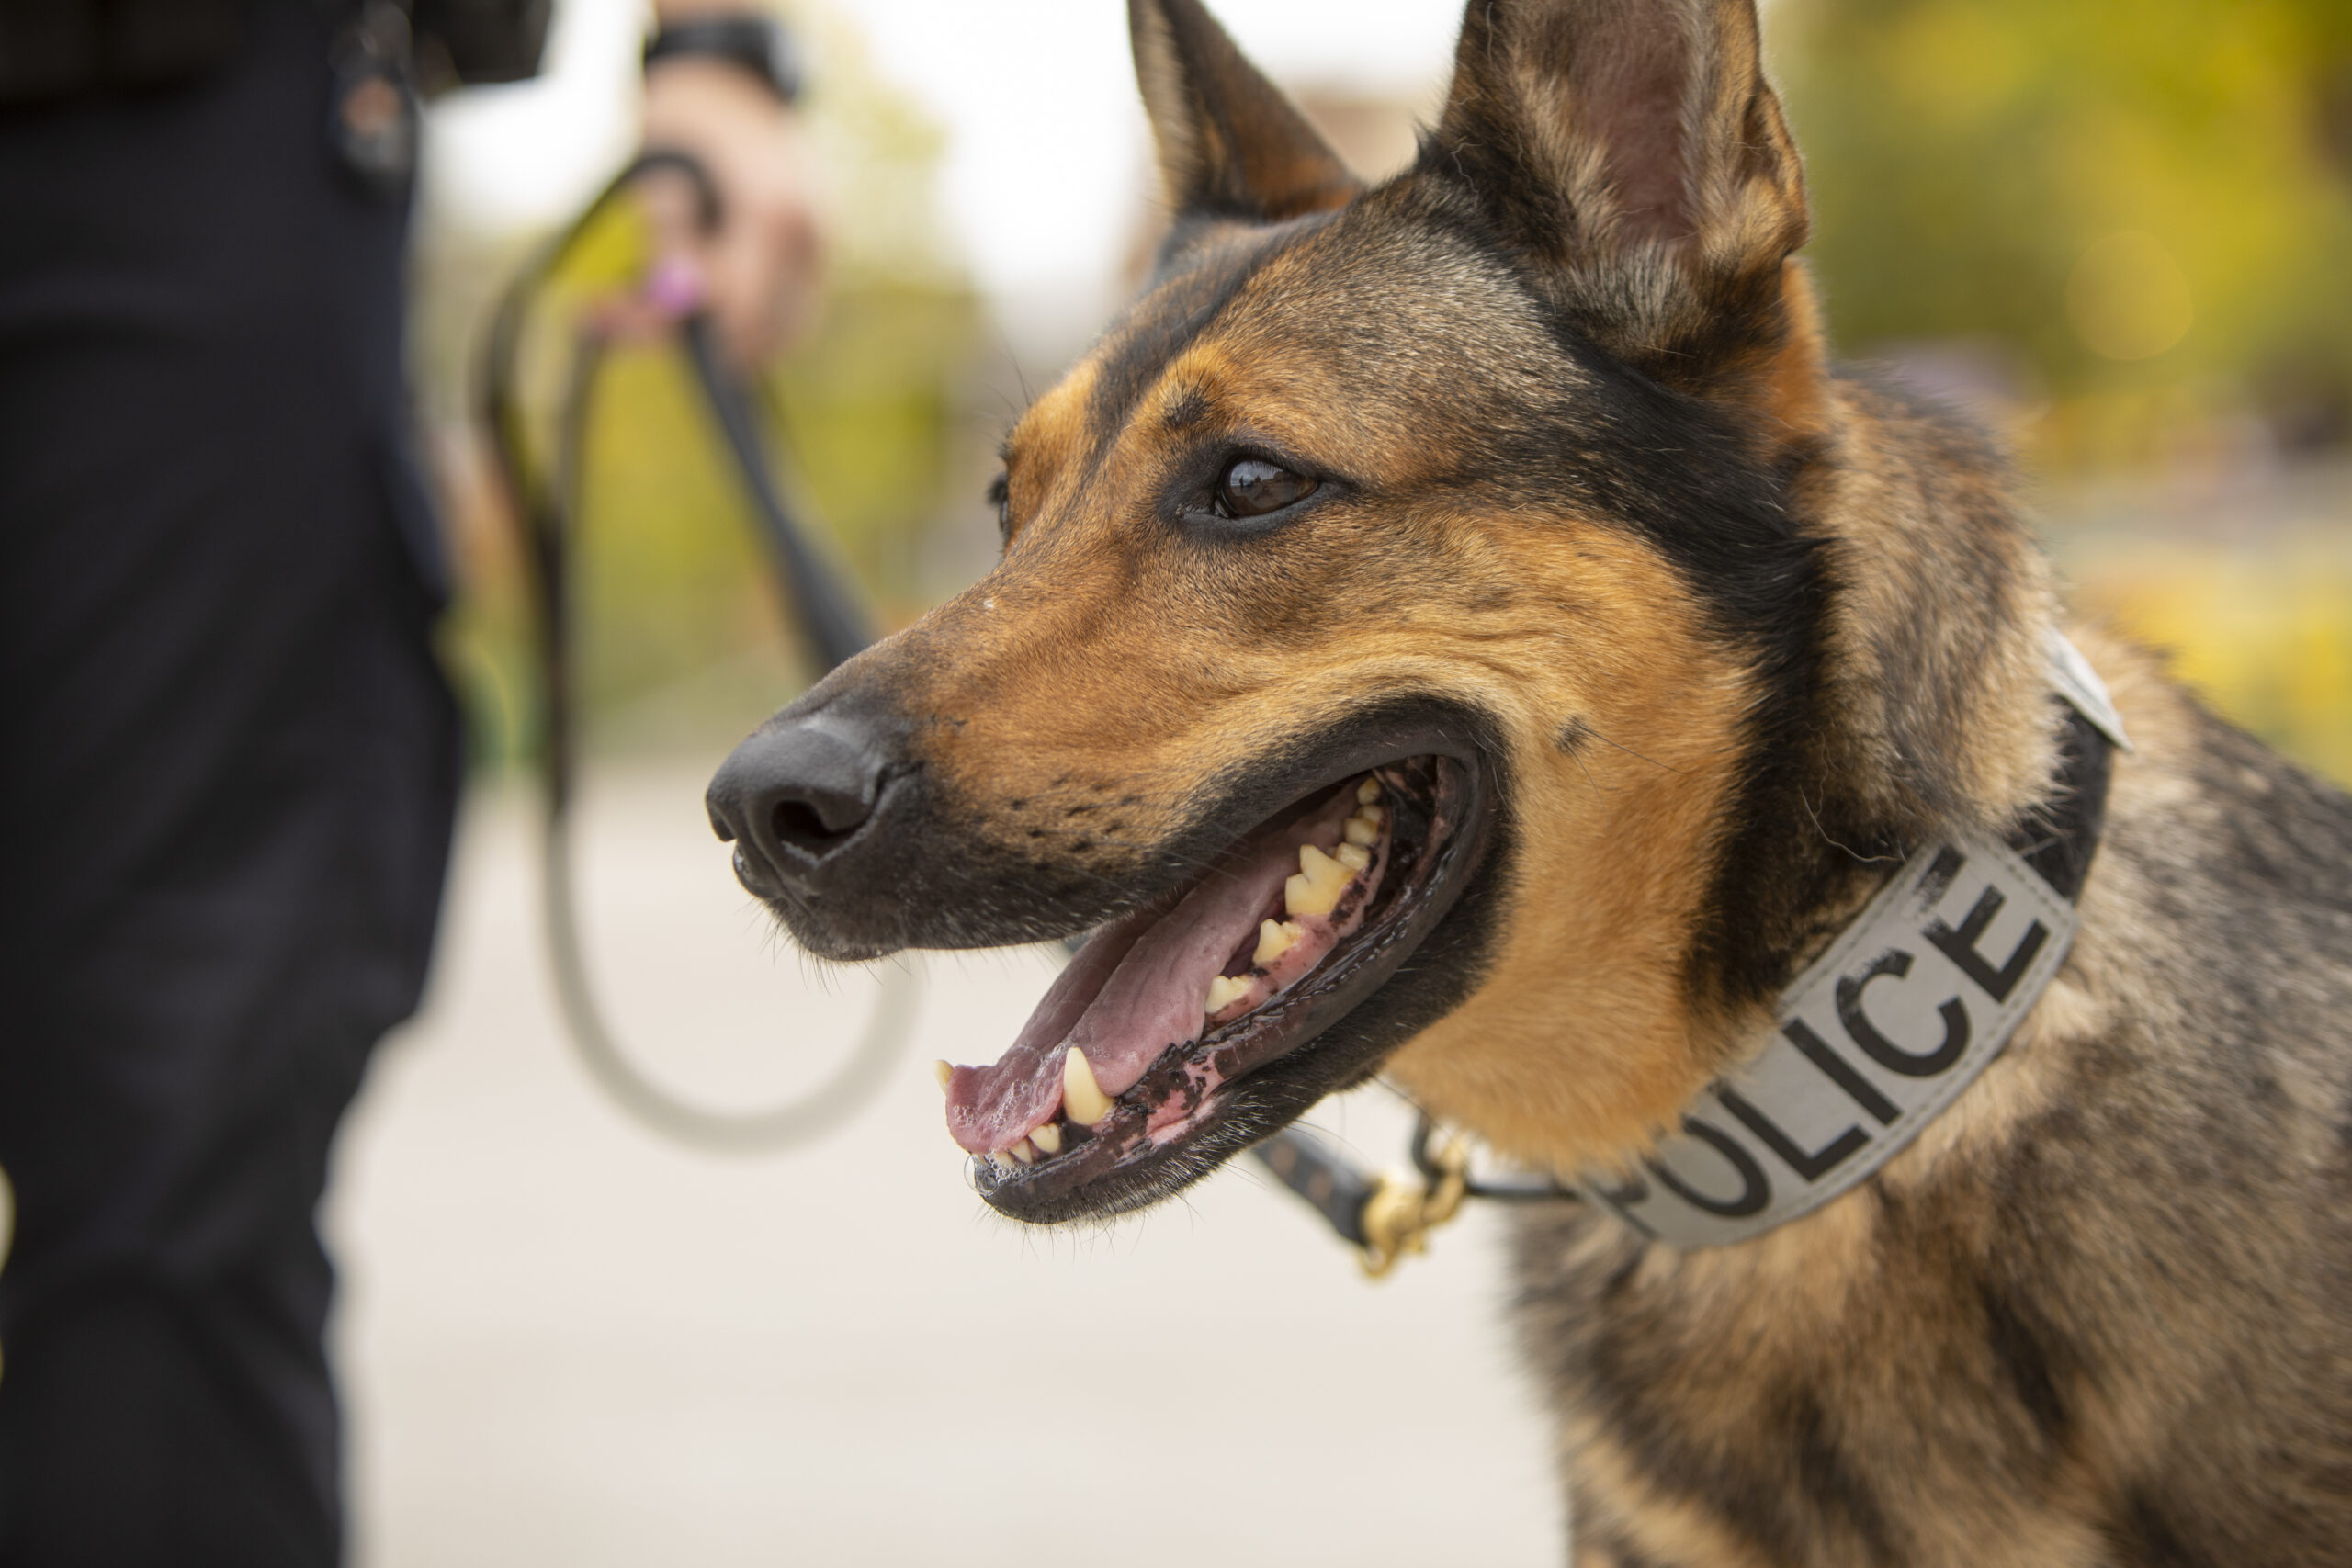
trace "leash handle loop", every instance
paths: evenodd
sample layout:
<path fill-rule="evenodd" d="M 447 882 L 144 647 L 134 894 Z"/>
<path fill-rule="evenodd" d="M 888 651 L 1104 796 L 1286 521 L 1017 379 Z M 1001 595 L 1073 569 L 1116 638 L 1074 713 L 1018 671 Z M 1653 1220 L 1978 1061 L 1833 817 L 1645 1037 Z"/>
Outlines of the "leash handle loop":
<path fill-rule="evenodd" d="M 631 164 L 519 272 L 499 301 L 485 341 L 478 412 L 507 491 L 536 592 L 537 652 L 546 706 L 541 750 L 545 813 L 541 889 L 548 955 L 560 1012 L 584 1069 L 621 1108 L 642 1123 L 680 1144 L 717 1152 L 764 1153 L 805 1145 L 835 1128 L 877 1091 L 910 1030 L 920 990 L 920 970 L 904 964 L 884 971 L 875 1008 L 848 1059 L 812 1090 L 772 1107 L 746 1112 L 722 1111 L 688 1103 L 652 1080 L 624 1052 L 590 981 L 572 869 L 571 815 L 578 755 L 571 646 L 575 631 L 570 565 L 584 461 L 590 402 L 605 343 L 594 328 L 579 331 L 558 414 L 552 463 L 536 465 L 519 389 L 523 339 L 530 307 L 590 226 L 639 177 L 665 172 L 684 176 L 695 189 L 697 226 L 709 232 L 723 220 L 718 193 L 706 168 L 683 152 L 656 151 Z M 873 639 L 866 614 L 854 589 L 788 510 L 746 388 L 717 353 L 707 315 L 690 308 L 680 320 L 687 352 L 708 406 L 724 436 L 797 627 L 826 671 L 847 660 Z"/>

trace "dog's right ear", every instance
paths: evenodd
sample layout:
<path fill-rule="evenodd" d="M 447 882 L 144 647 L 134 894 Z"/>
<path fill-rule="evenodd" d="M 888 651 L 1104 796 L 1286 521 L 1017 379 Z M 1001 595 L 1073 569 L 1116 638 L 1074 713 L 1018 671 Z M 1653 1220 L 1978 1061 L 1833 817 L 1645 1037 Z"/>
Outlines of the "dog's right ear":
<path fill-rule="evenodd" d="M 1659 378 L 1691 386 L 1764 367 L 1791 333 L 1809 331 L 1809 295 L 1791 308 L 1783 268 L 1809 228 L 1801 167 L 1776 97 L 1761 73 L 1755 0 L 1468 0 L 1448 103 L 1421 158 L 1424 171 L 1468 185 L 1505 238 L 1529 258 L 1559 304 L 1596 342 Z"/>
<path fill-rule="evenodd" d="M 1129 17 L 1136 72 L 1169 198 L 1179 215 L 1223 217 L 1255 222 L 1276 221 L 1344 205 L 1361 189 L 1355 178 L 1304 117 L 1241 53 L 1199 0 L 1129 0 Z"/>

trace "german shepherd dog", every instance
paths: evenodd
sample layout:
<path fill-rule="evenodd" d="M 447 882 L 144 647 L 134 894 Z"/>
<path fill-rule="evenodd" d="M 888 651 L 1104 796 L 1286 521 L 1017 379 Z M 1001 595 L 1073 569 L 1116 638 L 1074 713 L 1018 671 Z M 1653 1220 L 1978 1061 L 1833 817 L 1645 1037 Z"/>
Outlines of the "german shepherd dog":
<path fill-rule="evenodd" d="M 950 1125 L 995 1209 L 1034 1223 L 1110 1215 L 1169 1195 L 1334 1092 L 1382 1073 L 1420 1106 L 1538 1171 L 1635 1171 L 1703 1089 L 1763 1049 L 1778 998 L 1923 845 L 2018 834 L 2064 794 L 2066 719 L 2043 650 L 2060 612 L 1999 457 L 1965 423 L 1828 359 L 1800 248 L 1809 225 L 1798 156 L 1760 65 L 1753 0 L 1471 0 L 1443 112 L 1407 173 L 1364 187 L 1193 0 L 1129 0 L 1138 72 L 1176 219 L 1147 292 L 1009 434 L 999 486 L 1003 559 L 980 583 L 836 671 L 749 739 L 713 783 L 712 813 L 742 879 L 809 951 L 836 960 L 1094 934 L 998 1062 L 944 1070 Z M 1515 1235 L 1519 1332 L 1553 1402 L 1578 1565 L 2322 1565 L 2352 1558 L 2352 806 L 2197 706 L 2146 654 L 2080 631 L 2135 749 L 2116 753 L 2072 950 L 1999 1055 L 1898 1153 L 1838 1198 L 1739 1244 L 1678 1249 L 1597 1203 L 1544 1205 Z"/>

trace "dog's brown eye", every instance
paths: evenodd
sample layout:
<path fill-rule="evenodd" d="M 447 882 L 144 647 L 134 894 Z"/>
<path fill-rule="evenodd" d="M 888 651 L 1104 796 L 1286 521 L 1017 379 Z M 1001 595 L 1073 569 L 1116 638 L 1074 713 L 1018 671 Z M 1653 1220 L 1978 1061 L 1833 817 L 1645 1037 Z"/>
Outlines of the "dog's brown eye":
<path fill-rule="evenodd" d="M 1317 481 L 1261 458 L 1244 457 L 1228 464 L 1219 480 L 1216 498 L 1227 515 L 1238 518 L 1254 517 L 1278 511 L 1306 498 L 1317 488 Z"/>
<path fill-rule="evenodd" d="M 986 499 L 995 510 L 1001 538 L 1009 539 L 1011 525 L 1008 476 L 1001 473 L 990 481 L 986 492 Z"/>

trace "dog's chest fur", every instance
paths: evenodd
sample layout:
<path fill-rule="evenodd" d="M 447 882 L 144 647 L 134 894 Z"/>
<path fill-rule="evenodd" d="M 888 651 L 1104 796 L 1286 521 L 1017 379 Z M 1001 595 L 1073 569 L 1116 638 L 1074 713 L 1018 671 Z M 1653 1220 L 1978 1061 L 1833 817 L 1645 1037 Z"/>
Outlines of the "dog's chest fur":
<path fill-rule="evenodd" d="M 1854 1197 L 1740 1248 L 1675 1255 L 1589 1212 L 1530 1213 L 1516 1232 L 1517 1313 L 1522 1348 L 1559 1406 L 1579 1562 L 2075 1564 L 2341 1563 L 2352 1549 L 2352 1079 L 2342 1041 L 2352 1010 L 2352 809 L 2109 646 L 2099 648 L 2140 749 L 2121 759 L 2073 957 L 2004 1056 L 1943 1120 Z"/>

